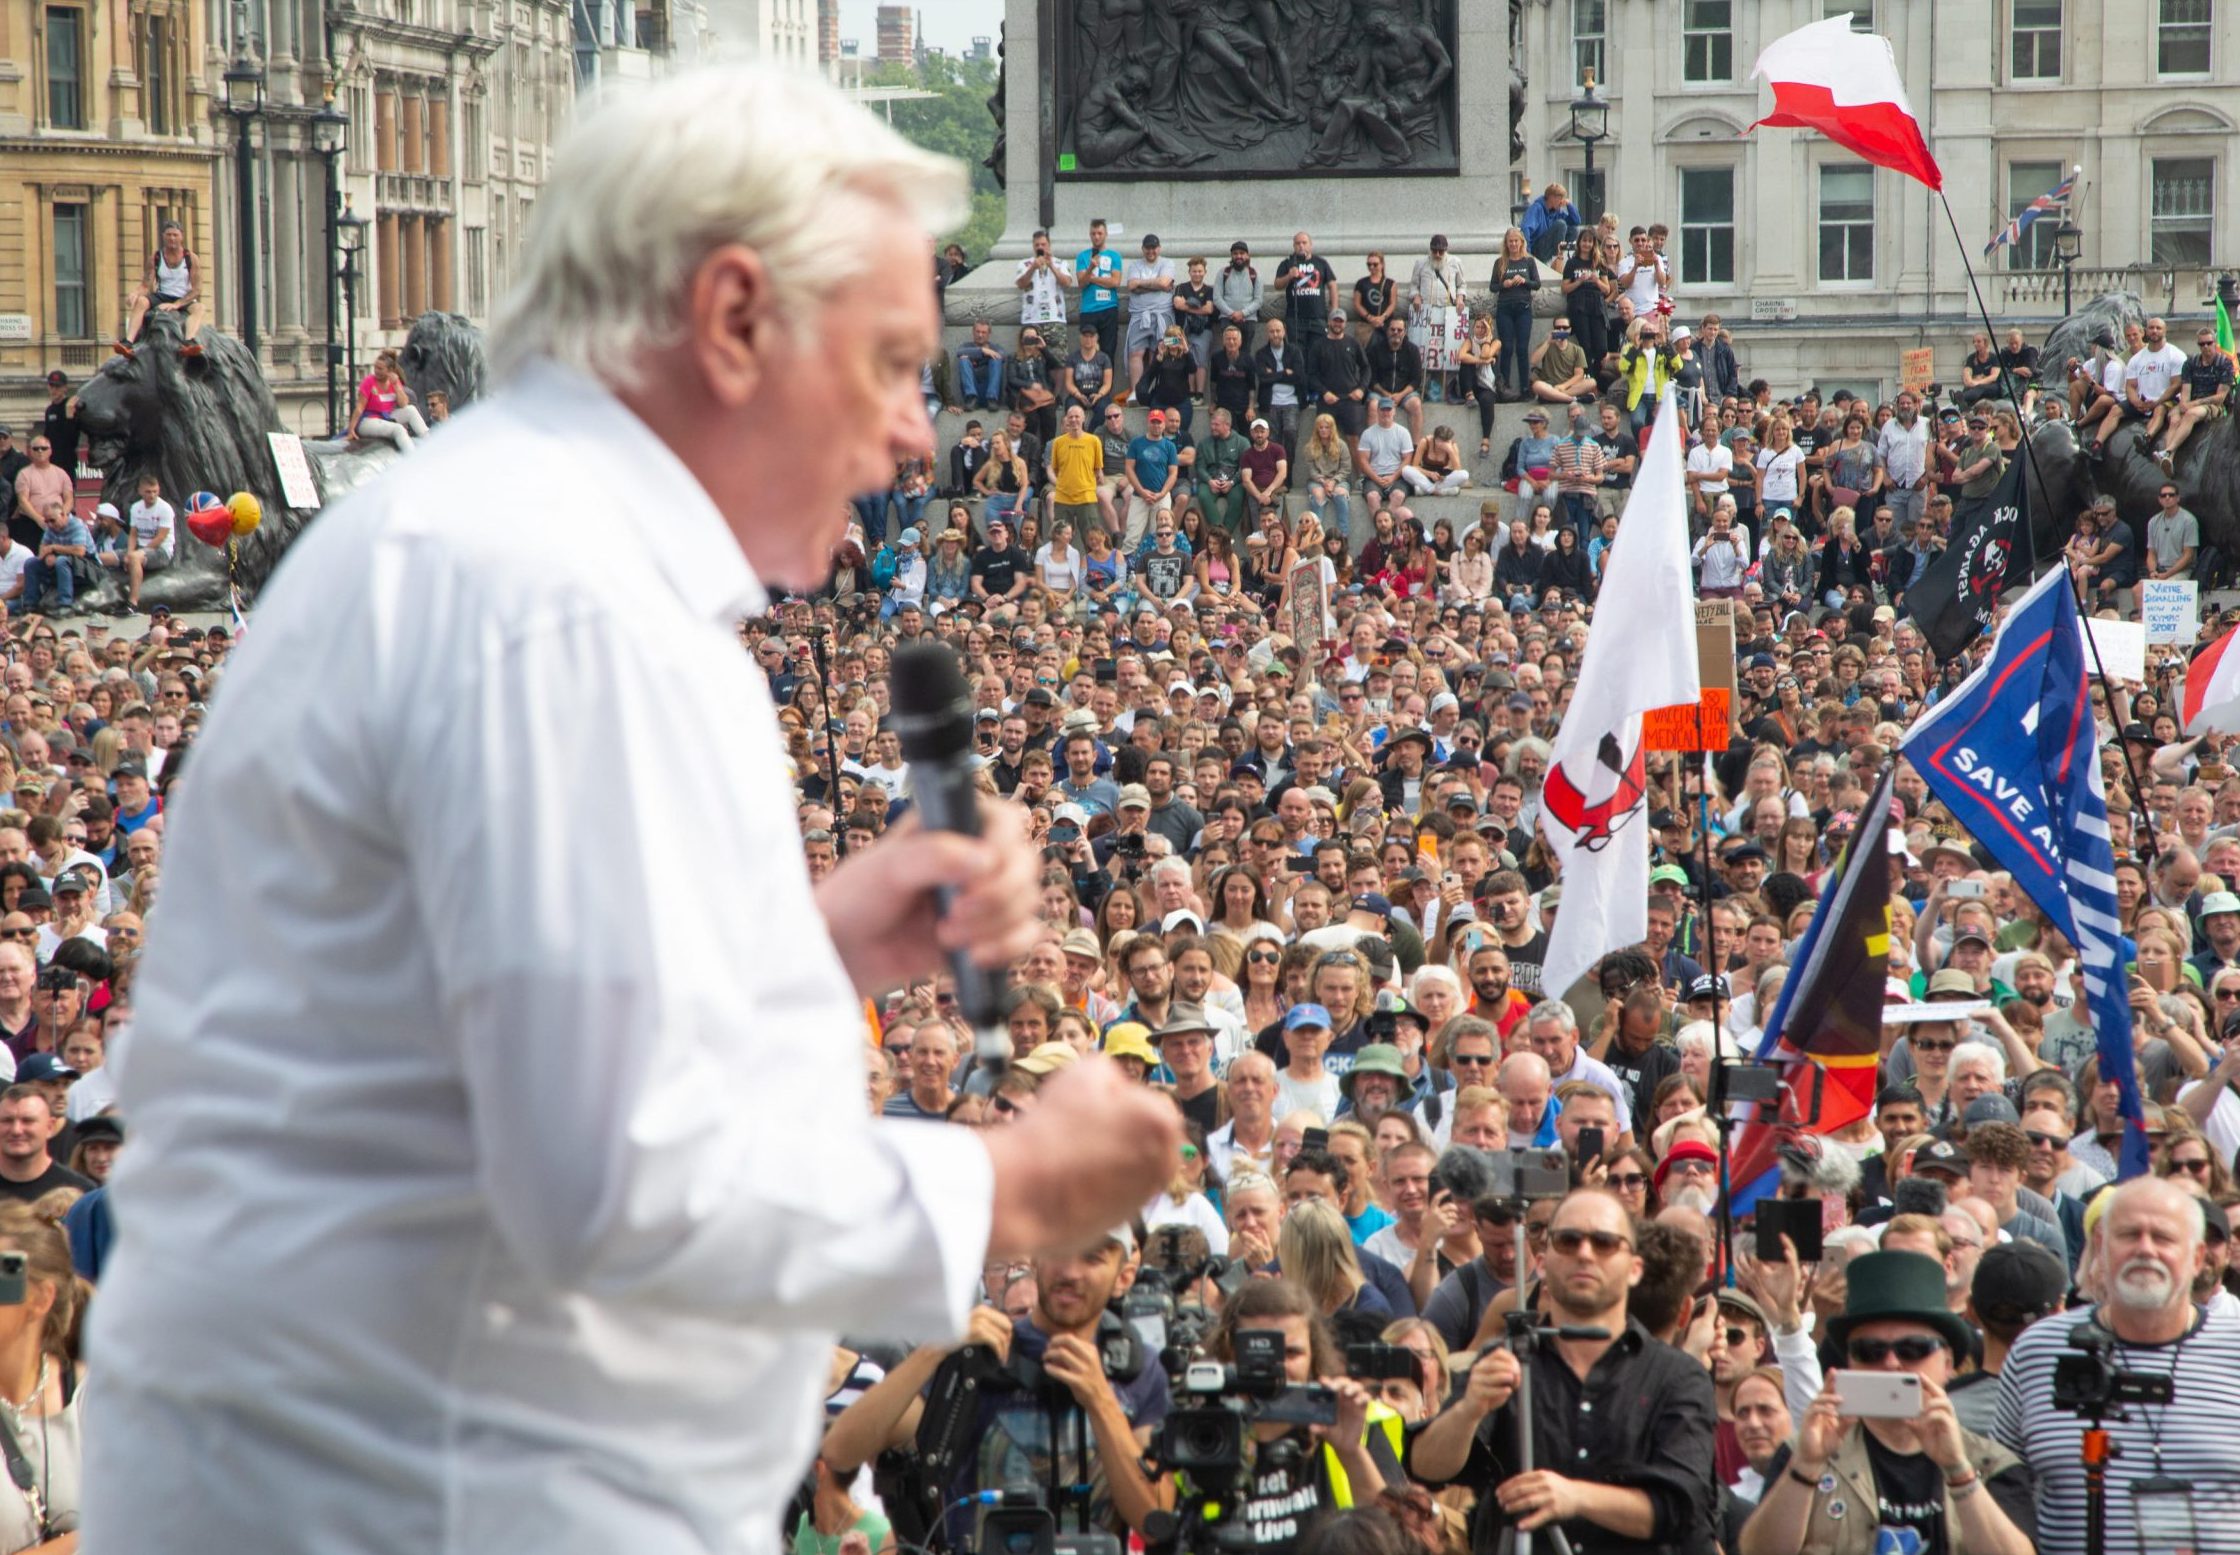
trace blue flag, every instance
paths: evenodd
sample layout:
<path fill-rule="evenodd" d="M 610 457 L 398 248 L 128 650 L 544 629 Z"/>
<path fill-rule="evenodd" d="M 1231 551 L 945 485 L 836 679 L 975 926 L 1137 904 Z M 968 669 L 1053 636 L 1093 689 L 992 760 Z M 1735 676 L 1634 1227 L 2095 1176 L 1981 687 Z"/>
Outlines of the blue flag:
<path fill-rule="evenodd" d="M 1940 800 L 2076 948 L 2094 1026 L 2101 1079 L 2116 1082 L 2126 1125 L 2120 1172 L 2125 1179 L 2148 1170 L 2148 1153 L 2134 1054 L 2106 799 L 2101 780 L 2082 625 L 2067 570 L 2055 567 L 2017 600 L 2001 627 L 1989 657 L 1954 692 L 1923 715 L 1906 737 L 1901 750 Z"/>

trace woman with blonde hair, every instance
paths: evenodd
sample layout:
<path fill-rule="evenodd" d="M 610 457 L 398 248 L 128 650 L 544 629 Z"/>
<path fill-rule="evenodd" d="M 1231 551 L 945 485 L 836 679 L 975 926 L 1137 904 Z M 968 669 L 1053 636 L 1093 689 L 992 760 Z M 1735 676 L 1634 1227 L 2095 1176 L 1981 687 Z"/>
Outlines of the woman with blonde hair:
<path fill-rule="evenodd" d="M 1538 262 L 1532 258 L 1521 229 L 1512 226 L 1503 235 L 1501 253 L 1494 266 L 1492 282 L 1496 297 L 1496 328 L 1501 348 L 1496 381 L 1505 385 L 1514 380 L 1512 398 L 1522 400 L 1530 397 L 1531 348 L 1533 321 L 1532 297 L 1541 280 Z"/>
<path fill-rule="evenodd" d="M 1338 431 L 1334 417 L 1325 412 L 1315 417 L 1310 434 L 1300 449 L 1300 465 L 1306 477 L 1307 512 L 1319 521 L 1335 521 L 1329 526 L 1342 535 L 1350 531 L 1350 488 L 1354 474 L 1353 456 Z M 1309 554 L 1310 545 L 1303 531 L 1296 541 L 1301 555 Z M 1319 546 L 1322 538 L 1318 531 L 1312 545 Z"/>
<path fill-rule="evenodd" d="M 1324 1319 L 1342 1311 L 1357 1311 L 1388 1317 L 1394 1315 L 1381 1293 L 1366 1281 L 1345 1221 L 1337 1209 L 1322 1200 L 1305 1200 L 1290 1210 L 1282 1222 L 1277 1237 L 1277 1256 L 1285 1278 L 1307 1290 Z"/>
<path fill-rule="evenodd" d="M 29 1204 L 0 1203 L 0 1250 L 23 1256 L 25 1279 L 23 1300 L 0 1307 L 0 1395 L 8 1404 L 0 1423 L 14 1438 L 14 1457 L 31 1478 L 15 1495 L 0 1495 L 0 1551 L 75 1549 L 80 1510 L 81 1437 L 79 1404 L 83 1374 L 78 1347 L 83 1302 L 90 1289 L 77 1277 L 60 1223 Z"/>

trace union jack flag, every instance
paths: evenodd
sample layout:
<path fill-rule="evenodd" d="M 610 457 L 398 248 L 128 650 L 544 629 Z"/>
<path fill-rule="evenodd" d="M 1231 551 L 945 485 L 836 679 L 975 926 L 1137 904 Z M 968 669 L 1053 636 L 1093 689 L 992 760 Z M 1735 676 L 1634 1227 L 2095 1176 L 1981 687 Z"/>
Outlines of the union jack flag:
<path fill-rule="evenodd" d="M 1984 257 L 1988 258 L 2004 245 L 2019 243 L 2022 235 L 2040 216 L 2065 204 L 2073 191 L 2079 173 L 2073 169 L 2053 191 L 2038 197 L 2001 228 L 1984 250 Z"/>

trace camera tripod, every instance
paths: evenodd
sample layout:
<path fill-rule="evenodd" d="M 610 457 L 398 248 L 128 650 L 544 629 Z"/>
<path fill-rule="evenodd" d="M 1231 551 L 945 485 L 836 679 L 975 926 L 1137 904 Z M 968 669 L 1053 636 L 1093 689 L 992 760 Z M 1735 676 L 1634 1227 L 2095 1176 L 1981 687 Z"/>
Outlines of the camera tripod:
<path fill-rule="evenodd" d="M 1599 1326 L 1541 1323 L 1524 1302 L 1524 1280 L 1528 1266 L 1528 1235 L 1525 1215 L 1526 1199 L 1511 1200 L 1514 1211 L 1518 1303 L 1505 1317 L 1507 1346 L 1519 1361 L 1519 1383 L 1509 1404 L 1516 1418 L 1516 1474 L 1530 1473 L 1535 1469 L 1533 1383 L 1533 1364 L 1542 1345 L 1554 1339 L 1608 1340 L 1612 1335 Z M 1495 1555 L 1534 1555 L 1536 1533 L 1511 1522 L 1502 1527 Z M 1551 1523 L 1544 1530 L 1551 1555 L 1574 1555 L 1568 1540 L 1559 1525 Z"/>

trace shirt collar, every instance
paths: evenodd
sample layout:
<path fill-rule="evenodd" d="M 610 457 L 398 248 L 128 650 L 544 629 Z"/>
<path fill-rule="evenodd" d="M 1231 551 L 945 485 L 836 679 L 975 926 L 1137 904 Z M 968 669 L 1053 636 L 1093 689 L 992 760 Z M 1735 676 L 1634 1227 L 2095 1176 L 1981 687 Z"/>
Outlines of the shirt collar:
<path fill-rule="evenodd" d="M 709 495 L 673 450 L 606 386 L 547 359 L 523 371 L 517 393 L 566 407 L 575 447 L 612 470 L 618 488 L 632 497 L 615 505 L 619 515 L 643 543 L 640 548 L 695 617 L 730 624 L 768 609 L 769 597 Z"/>

